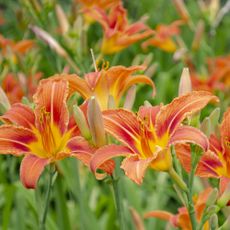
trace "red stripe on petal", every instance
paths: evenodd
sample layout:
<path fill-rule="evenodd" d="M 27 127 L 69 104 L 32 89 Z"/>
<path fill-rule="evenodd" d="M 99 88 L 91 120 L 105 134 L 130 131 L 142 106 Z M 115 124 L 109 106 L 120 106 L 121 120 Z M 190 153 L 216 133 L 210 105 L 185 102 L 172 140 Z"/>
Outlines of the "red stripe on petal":
<path fill-rule="evenodd" d="M 137 118 L 134 113 L 131 112 L 123 109 L 119 109 L 117 110 L 108 110 L 103 112 L 104 124 L 106 131 L 119 140 L 119 141 L 128 146 L 136 153 L 138 153 L 138 149 L 135 147 L 140 145 L 140 132 L 141 134 L 140 128 L 140 124 Z"/>
<path fill-rule="evenodd" d="M 20 178 L 23 184 L 26 188 L 30 188 L 34 189 L 40 176 L 43 171 L 45 166 L 50 163 L 49 159 L 39 158 L 33 155 L 26 155 L 23 159 L 21 163 L 20 170 Z"/>
<path fill-rule="evenodd" d="M 218 98 L 210 93 L 206 91 L 194 91 L 192 92 L 187 94 L 176 98 L 169 104 L 161 108 L 161 110 L 158 114 L 156 120 L 157 132 L 160 137 L 164 135 L 165 133 L 169 132 L 169 134 L 173 133 L 175 130 L 184 119 L 191 114 L 199 111 L 204 107 L 211 101 L 213 101 L 217 102 Z"/>
<path fill-rule="evenodd" d="M 4 122 L 13 123 L 27 128 L 31 128 L 35 123 L 35 118 L 33 110 L 27 106 L 19 103 L 15 103 L 17 104 L 13 104 L 12 106 L 1 118 Z"/>
<path fill-rule="evenodd" d="M 198 145 L 206 152 L 209 146 L 208 138 L 199 130 L 193 127 L 187 126 L 182 126 L 176 129 L 176 130 L 170 139 L 170 144 L 180 143 L 187 142 L 193 143 Z"/>
<path fill-rule="evenodd" d="M 34 101 L 36 105 L 35 111 L 36 117 L 36 126 L 42 131 L 42 127 L 44 122 L 43 119 L 48 119 L 47 116 L 49 117 L 51 123 L 55 123 L 60 129 L 60 130 L 63 134 L 66 130 L 69 120 L 69 115 L 66 102 L 68 94 L 68 83 L 66 80 L 58 79 L 55 80 L 51 78 L 40 81 L 40 85 L 39 85 L 36 93 L 34 96 Z M 43 117 L 46 116 L 45 118 Z"/>
<path fill-rule="evenodd" d="M 37 139 L 33 132 L 30 130 L 26 128 L 21 127 L 17 127 L 10 125 L 2 125 L 4 126 L 0 126 L 0 153 L 3 154 L 9 154 L 20 155 L 26 152 L 29 152 L 30 150 L 28 146 L 28 144 L 37 140 Z"/>

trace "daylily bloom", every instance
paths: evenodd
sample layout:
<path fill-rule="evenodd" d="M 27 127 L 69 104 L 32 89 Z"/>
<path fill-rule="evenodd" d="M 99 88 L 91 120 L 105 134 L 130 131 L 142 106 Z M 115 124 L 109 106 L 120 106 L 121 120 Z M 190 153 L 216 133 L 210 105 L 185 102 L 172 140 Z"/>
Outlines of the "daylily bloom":
<path fill-rule="evenodd" d="M 26 77 L 22 74 L 19 74 L 16 76 L 10 73 L 5 76 L 2 82 L 2 87 L 5 92 L 11 103 L 12 104 L 18 102 L 20 102 L 23 96 L 25 96 L 30 99 L 31 99 L 33 94 L 35 93 L 38 81 L 41 79 L 42 75 L 42 73 L 38 73 L 40 72 L 37 73 Z"/>
<path fill-rule="evenodd" d="M 182 207 L 178 209 L 178 213 L 177 214 L 173 214 L 166 211 L 162 211 L 158 210 L 154 211 L 151 211 L 145 214 L 145 218 L 149 218 L 153 217 L 161 219 L 167 221 L 168 221 L 173 225 L 171 226 L 179 228 L 182 230 L 192 230 L 191 222 L 190 221 L 189 214 L 186 208 L 187 207 Z M 200 221 L 204 211 L 206 204 L 207 201 L 213 189 L 209 187 L 199 194 L 198 197 L 194 197 L 194 203 L 196 215 L 197 220 Z M 209 224 L 207 220 L 202 229 L 205 230 L 209 230 Z"/>
<path fill-rule="evenodd" d="M 220 58 L 208 59 L 207 62 L 207 74 L 201 74 L 197 73 L 195 68 L 190 63 L 191 76 L 192 84 L 194 89 L 197 90 L 206 90 L 212 92 L 216 91 L 217 90 L 227 90 L 230 86 L 230 58 L 228 57 L 218 57 Z"/>
<path fill-rule="evenodd" d="M 116 53 L 141 40 L 151 35 L 153 31 L 141 21 L 129 25 L 127 18 L 127 12 L 120 3 L 119 4 L 110 8 L 108 16 L 106 12 L 99 8 L 94 8 L 88 12 L 91 17 L 102 25 L 104 32 L 101 50 L 103 54 L 111 54 Z"/>
<path fill-rule="evenodd" d="M 169 25 L 165 25 L 161 24 L 157 26 L 155 31 L 154 32 L 154 37 L 149 39 L 142 44 L 142 46 L 144 49 L 148 47 L 149 46 L 153 46 L 158 47 L 163 50 L 167 52 L 175 52 L 177 49 L 177 45 L 175 41 L 174 42 L 173 37 L 178 35 L 180 34 L 180 30 L 179 25 L 180 27 L 183 23 L 182 21 L 178 20 L 179 21 L 175 21 Z"/>
<path fill-rule="evenodd" d="M 34 41 L 32 40 L 23 40 L 16 42 L 11 40 L 4 37 L 0 34 L 0 43 L 1 53 L 4 55 L 6 55 L 8 50 L 9 49 L 12 54 L 23 54 L 25 53 L 34 46 Z"/>
<path fill-rule="evenodd" d="M 125 172 L 128 177 L 138 184 L 142 183 L 145 172 L 148 167 L 160 171 L 166 171 L 170 172 L 172 168 L 172 159 L 170 151 L 170 146 L 179 142 L 179 143 L 188 142 L 198 144 L 205 152 L 208 148 L 208 139 L 199 129 L 185 125 L 181 125 L 182 122 L 187 116 L 200 110 L 209 102 L 218 100 L 216 97 L 208 92 L 202 91 L 194 91 L 190 93 L 174 99 L 170 104 L 163 106 L 141 106 L 137 114 L 130 111 L 122 109 L 103 111 L 105 130 L 126 146 L 109 145 L 96 151 L 91 162 L 91 168 L 94 173 L 97 169 L 104 161 L 117 156 L 125 156 L 126 158 L 122 163 L 121 167 Z"/>
<path fill-rule="evenodd" d="M 209 139 L 210 145 L 210 150 L 203 154 L 199 162 L 197 167 L 196 174 L 201 177 L 210 177 L 221 178 L 220 182 L 220 186 L 226 187 L 227 180 L 230 183 L 230 107 L 224 114 L 223 120 L 220 127 L 220 140 L 215 134 L 211 134 Z M 178 144 L 176 147 L 176 153 L 179 159 L 186 171 L 190 171 L 190 166 L 191 158 L 190 147 L 186 145 Z M 220 190 L 223 191 L 223 189 Z"/>
<path fill-rule="evenodd" d="M 96 150 L 88 144 L 88 143 L 82 136 L 75 136 L 79 133 L 76 125 L 70 125 L 68 111 L 66 101 L 69 94 L 68 81 L 61 79 L 52 80 L 49 79 L 41 81 L 34 96 L 35 109 L 34 111 L 28 106 L 18 103 L 14 104 L 1 118 L 1 120 L 8 124 L 0 126 L 0 154 L 11 154 L 17 156 L 25 155 L 22 161 L 20 169 L 20 177 L 24 186 L 28 188 L 35 188 L 37 182 L 45 166 L 56 161 L 72 156 L 76 157 L 79 153 L 79 158 L 82 152 L 84 156 L 87 153 L 92 153 Z"/>
<path fill-rule="evenodd" d="M 98 8 L 106 10 L 107 9 L 112 6 L 112 5 L 117 4 L 121 2 L 120 0 L 77 0 L 77 2 L 79 2 L 83 5 L 82 10 L 87 10 L 94 7 L 98 7 Z"/>
<path fill-rule="evenodd" d="M 154 84 L 151 79 L 144 75 L 131 75 L 135 72 L 139 70 L 143 70 L 145 68 L 142 66 L 136 66 L 130 67 L 116 66 L 110 68 L 107 70 L 102 69 L 102 71 L 89 73 L 84 76 L 84 80 L 76 75 L 61 75 L 61 77 L 68 80 L 70 85 L 70 89 L 71 93 L 74 92 L 78 92 L 84 99 L 88 99 L 92 96 L 96 97 L 100 105 L 102 110 L 107 109 L 109 105 L 108 106 L 111 96 L 114 101 L 116 106 L 118 107 L 122 96 L 129 87 L 137 83 L 145 83 L 149 85 L 154 89 L 153 94 L 155 93 L 155 88 Z"/>

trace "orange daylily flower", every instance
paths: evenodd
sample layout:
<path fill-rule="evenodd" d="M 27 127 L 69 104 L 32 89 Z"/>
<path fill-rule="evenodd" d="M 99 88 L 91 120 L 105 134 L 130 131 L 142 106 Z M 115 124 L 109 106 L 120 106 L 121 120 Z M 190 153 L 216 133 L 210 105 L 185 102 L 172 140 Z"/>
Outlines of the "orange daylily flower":
<path fill-rule="evenodd" d="M 34 41 L 32 40 L 23 40 L 16 42 L 13 41 L 4 37 L 0 34 L 0 45 L 1 51 L 3 54 L 7 53 L 7 49 L 10 49 L 11 52 L 15 54 L 23 54 L 27 52 L 28 50 L 34 46 Z"/>
<path fill-rule="evenodd" d="M 41 79 L 42 75 L 42 73 L 37 73 L 28 77 L 25 77 L 22 73 L 18 78 L 12 74 L 8 73 L 10 74 L 5 75 L 7 76 L 3 79 L 2 83 L 2 87 L 8 97 L 11 104 L 18 102 L 20 102 L 23 96 L 25 96 L 31 99 L 36 90 L 38 81 Z"/>
<path fill-rule="evenodd" d="M 158 210 L 149 212 L 145 214 L 145 218 L 155 217 L 164 220 L 168 221 L 173 225 L 171 226 L 179 228 L 182 230 L 192 230 L 191 222 L 190 219 L 189 214 L 186 208 L 187 207 L 182 207 L 178 209 L 178 213 L 175 215 L 171 213 L 164 211 L 162 211 Z M 194 206 L 197 220 L 200 221 L 204 211 L 206 204 L 208 198 L 212 191 L 212 188 L 209 187 L 199 194 L 197 198 L 195 196 L 194 199 Z M 209 230 L 209 224 L 207 220 L 202 229 L 205 230 Z"/>
<path fill-rule="evenodd" d="M 211 58 L 207 60 L 207 73 L 206 75 L 202 75 L 196 72 L 196 71 L 194 67 L 190 62 L 191 77 L 193 88 L 196 90 L 206 90 L 212 92 L 216 90 L 220 90 L 222 91 L 228 89 L 230 86 L 230 57 L 219 57 L 217 58 Z"/>
<path fill-rule="evenodd" d="M 220 127 L 220 134 L 221 136 L 219 140 L 215 134 L 211 134 L 209 140 L 210 144 L 210 148 L 207 152 L 203 154 L 199 162 L 197 167 L 196 174 L 201 177 L 210 177 L 221 178 L 220 183 L 227 184 L 226 180 L 230 180 L 230 107 L 224 114 L 223 120 Z M 190 171 L 191 155 L 189 146 L 180 144 L 176 146 L 176 152 L 179 159 L 186 171 Z M 226 187 L 225 185 L 222 186 Z"/>
<path fill-rule="evenodd" d="M 112 145 L 99 149 L 94 155 L 91 162 L 91 168 L 94 173 L 97 169 L 104 161 L 117 156 L 125 156 L 126 158 L 122 163 L 121 167 L 125 172 L 128 177 L 138 184 L 142 183 L 145 171 L 149 167 L 155 170 L 164 171 L 169 171 L 172 167 L 172 162 L 170 150 L 170 146 L 177 143 L 186 142 L 191 142 L 197 144 L 205 151 L 208 149 L 208 139 L 201 131 L 196 128 L 180 124 L 189 115 L 202 109 L 209 102 L 218 100 L 216 97 L 208 92 L 202 91 L 195 91 L 174 99 L 170 104 L 163 106 L 155 106 L 151 107 L 145 106 L 140 107 L 137 115 L 130 111 L 122 109 L 103 111 L 105 130 L 126 146 L 120 146 Z"/>
<path fill-rule="evenodd" d="M 108 15 L 100 8 L 94 8 L 88 12 L 91 17 L 102 25 L 104 33 L 101 50 L 103 54 L 111 54 L 116 53 L 141 40 L 151 35 L 153 31 L 141 21 L 129 25 L 127 18 L 127 12 L 121 4 L 110 7 Z"/>
<path fill-rule="evenodd" d="M 142 66 L 136 66 L 130 67 L 116 66 L 110 68 L 107 70 L 102 69 L 101 71 L 97 72 L 93 72 L 85 75 L 83 79 L 75 75 L 62 75 L 62 78 L 67 79 L 70 84 L 70 89 L 71 93 L 75 92 L 79 92 L 84 99 L 88 99 L 92 96 L 96 96 L 97 99 L 100 105 L 102 110 L 107 109 L 109 102 L 109 98 L 112 97 L 115 103 L 115 106 L 119 106 L 121 97 L 129 87 L 137 83 L 145 83 L 149 85 L 153 88 L 153 95 L 155 92 L 155 88 L 154 84 L 151 79 L 144 75 L 131 75 L 135 72 L 139 70 L 143 70 L 145 68 Z"/>
<path fill-rule="evenodd" d="M 149 39 L 142 44 L 142 48 L 146 48 L 149 46 L 153 46 L 158 47 L 163 50 L 167 52 L 175 52 L 177 49 L 177 45 L 173 39 L 173 36 L 176 36 L 180 34 L 180 30 L 179 25 L 180 27 L 183 23 L 183 22 L 178 20 L 174 22 L 169 25 L 164 25 L 162 24 L 157 26 L 154 35 L 154 37 Z"/>
<path fill-rule="evenodd" d="M 77 2 L 80 2 L 83 6 L 83 11 L 94 7 L 97 7 L 101 9 L 105 9 L 105 10 L 112 6 L 112 5 L 117 4 L 121 2 L 120 0 L 77 0 Z"/>
<path fill-rule="evenodd" d="M 70 122 L 66 101 L 69 94 L 68 81 L 63 79 L 59 79 L 53 80 L 47 79 L 41 81 L 34 96 L 35 109 L 34 111 L 28 106 L 18 103 L 14 104 L 1 118 L 2 121 L 7 124 L 0 126 L 0 154 L 11 154 L 17 156 L 25 155 L 22 161 L 20 169 L 20 177 L 24 186 L 28 188 L 35 188 L 37 182 L 43 170 L 46 165 L 71 156 L 75 157 L 79 157 L 92 154 L 96 150 L 88 144 L 88 143 L 82 136 L 76 136 L 79 132 L 79 131 L 76 125 Z"/>

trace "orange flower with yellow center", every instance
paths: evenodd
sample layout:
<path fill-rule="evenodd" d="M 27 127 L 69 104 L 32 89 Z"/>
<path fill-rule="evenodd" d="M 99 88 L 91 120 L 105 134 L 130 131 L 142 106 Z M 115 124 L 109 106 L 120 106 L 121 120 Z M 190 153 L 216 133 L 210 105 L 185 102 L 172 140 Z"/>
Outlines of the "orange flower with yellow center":
<path fill-rule="evenodd" d="M 18 103 L 13 105 L 1 118 L 2 121 L 7 124 L 0 126 L 0 154 L 12 154 L 16 156 L 26 155 L 21 162 L 20 174 L 21 180 L 25 187 L 30 188 L 35 188 L 37 182 L 45 166 L 50 163 L 55 162 L 64 158 L 72 156 L 77 157 L 77 154 L 86 153 L 92 154 L 95 150 L 95 149 L 89 146 L 82 136 L 75 136 L 79 133 L 77 126 L 69 122 L 69 115 L 66 102 L 69 94 L 68 81 L 61 79 L 52 80 L 48 79 L 41 81 L 34 96 L 35 109 L 34 111 L 28 106 Z"/>
<path fill-rule="evenodd" d="M 89 11 L 89 16 L 102 25 L 104 33 L 101 50 L 103 54 L 111 54 L 116 53 L 133 44 L 151 35 L 154 32 L 142 22 L 137 22 L 130 25 L 128 23 L 127 16 L 127 12 L 120 3 L 119 5 L 112 6 L 109 11 L 108 16 L 105 11 L 100 8 L 96 8 L 96 7 Z"/>
<path fill-rule="evenodd" d="M 70 89 L 70 94 L 74 92 L 78 92 L 84 99 L 88 99 L 92 96 L 96 97 L 100 105 L 102 110 L 107 109 L 109 105 L 110 98 L 112 98 L 116 107 L 118 107 L 122 96 L 126 91 L 128 89 L 133 85 L 139 83 L 144 83 L 150 85 L 153 89 L 153 95 L 155 92 L 155 86 L 152 80 L 148 77 L 142 74 L 138 75 L 131 75 L 135 72 L 139 70 L 143 70 L 145 68 L 142 66 L 134 66 L 130 67 L 116 66 L 110 68 L 107 70 L 102 69 L 101 71 L 97 72 L 93 72 L 85 75 L 83 79 L 75 75 L 58 75 L 57 78 L 61 78 L 60 77 L 69 81 Z"/>
<path fill-rule="evenodd" d="M 202 109 L 210 101 L 218 101 L 217 97 L 205 91 L 194 91 L 194 92 L 184 95 L 173 100 L 170 104 L 163 106 L 156 106 L 152 107 L 144 106 L 140 108 L 137 114 L 127 110 L 122 109 L 114 110 L 108 110 L 103 112 L 105 129 L 125 146 L 110 145 L 97 150 L 93 157 L 92 156 L 91 167 L 92 171 L 96 172 L 97 168 L 105 161 L 116 156 L 126 156 L 125 160 L 122 163 L 121 167 L 129 178 L 139 184 L 142 182 L 146 169 L 149 167 L 155 170 L 164 171 L 169 171 L 172 167 L 172 162 L 170 150 L 170 146 L 177 143 L 186 142 L 194 143 L 198 145 L 206 151 L 208 148 L 208 139 L 201 131 L 195 128 L 181 124 L 184 119 L 189 115 Z"/>

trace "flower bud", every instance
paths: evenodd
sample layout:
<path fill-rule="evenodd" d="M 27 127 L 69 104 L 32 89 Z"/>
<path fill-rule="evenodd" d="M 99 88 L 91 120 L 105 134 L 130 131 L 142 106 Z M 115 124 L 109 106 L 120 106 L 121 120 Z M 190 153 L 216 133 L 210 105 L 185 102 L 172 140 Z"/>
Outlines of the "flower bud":
<path fill-rule="evenodd" d="M 227 185 L 225 190 L 221 196 L 217 201 L 218 206 L 221 208 L 226 206 L 230 199 L 230 183 L 227 184 L 229 185 Z"/>
<path fill-rule="evenodd" d="M 69 29 L 69 24 L 66 16 L 63 10 L 59 4 L 56 4 L 55 9 L 58 21 L 60 26 L 61 32 L 63 34 L 67 33 Z"/>
<path fill-rule="evenodd" d="M 98 103 L 95 97 L 94 96 L 89 100 L 87 113 L 88 121 L 92 137 L 94 145 L 98 147 L 100 147 L 106 144 L 106 139 L 104 127 L 103 119 L 99 104 Z"/>
<path fill-rule="evenodd" d="M 192 49 L 194 50 L 198 50 L 200 46 L 203 34 L 204 34 L 204 28 L 205 26 L 203 21 L 201 20 L 200 20 L 197 25 L 194 38 L 192 44 Z"/>
<path fill-rule="evenodd" d="M 175 4 L 176 9 L 183 20 L 187 22 L 188 21 L 190 17 L 184 2 L 183 0 L 173 0 L 174 6 Z"/>
<path fill-rule="evenodd" d="M 179 96 L 181 96 L 192 91 L 192 85 L 190 77 L 189 70 L 188 68 L 183 68 L 183 69 L 180 80 L 179 87 L 179 93 L 178 91 Z"/>
<path fill-rule="evenodd" d="M 214 188 L 209 195 L 207 201 L 206 200 L 206 205 L 207 207 L 212 205 L 215 204 L 216 201 L 218 196 L 218 189 L 216 188 Z"/>
<path fill-rule="evenodd" d="M 92 138 L 87 122 L 85 118 L 85 116 L 81 109 L 76 105 L 74 105 L 73 108 L 73 112 L 75 121 L 79 128 L 82 136 L 87 140 L 90 140 Z"/>
<path fill-rule="evenodd" d="M 0 113 L 2 114 L 6 112 L 6 111 L 10 109 L 11 106 L 7 96 L 6 95 L 3 89 L 0 87 L 0 111 L 1 109 Z"/>
<path fill-rule="evenodd" d="M 131 110 L 134 104 L 136 95 L 136 85 L 134 85 L 128 90 L 125 100 L 124 105 L 123 107 L 127 109 L 130 109 Z"/>
<path fill-rule="evenodd" d="M 217 214 L 213 214 L 213 216 L 212 214 L 209 220 L 209 225 L 212 226 L 212 229 L 217 230 L 218 228 L 218 219 Z"/>

